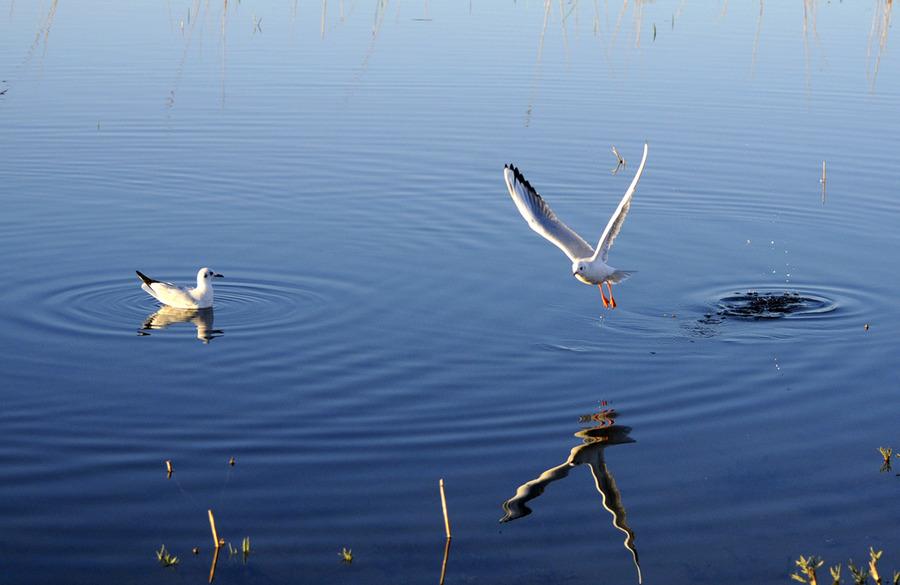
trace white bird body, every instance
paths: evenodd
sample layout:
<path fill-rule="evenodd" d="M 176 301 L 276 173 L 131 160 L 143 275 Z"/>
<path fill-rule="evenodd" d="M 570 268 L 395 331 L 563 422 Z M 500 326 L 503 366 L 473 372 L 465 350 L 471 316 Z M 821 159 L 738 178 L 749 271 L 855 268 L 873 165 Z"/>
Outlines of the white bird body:
<path fill-rule="evenodd" d="M 182 288 L 170 283 L 160 281 L 150 278 L 138 271 L 135 272 L 142 281 L 141 288 L 153 297 L 165 305 L 180 309 L 205 309 L 213 306 L 214 294 L 211 278 L 223 276 L 205 267 L 200 269 L 197 274 L 197 286 L 193 288 Z"/>
<path fill-rule="evenodd" d="M 601 287 L 601 294 L 605 305 L 615 306 L 610 285 L 618 283 L 630 276 L 631 272 L 618 270 L 607 264 L 609 250 L 621 229 L 629 209 L 635 189 L 644 169 L 649 147 L 645 143 L 641 162 L 632 181 L 608 223 L 598 242 L 596 249 L 591 247 L 582 237 L 559 219 L 546 202 L 530 184 L 516 167 L 509 165 L 504 165 L 504 178 L 510 195 L 520 213 L 533 230 L 562 250 L 572 262 L 572 275 L 585 284 L 598 285 L 606 284 L 611 298 L 608 304 Z"/>

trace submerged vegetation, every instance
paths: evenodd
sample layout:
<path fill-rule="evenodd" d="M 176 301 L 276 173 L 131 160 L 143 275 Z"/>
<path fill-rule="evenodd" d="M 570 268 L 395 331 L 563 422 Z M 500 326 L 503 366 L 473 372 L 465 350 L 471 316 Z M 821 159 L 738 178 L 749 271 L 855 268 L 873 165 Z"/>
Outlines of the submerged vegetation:
<path fill-rule="evenodd" d="M 869 560 L 866 566 L 856 566 L 851 559 L 848 563 L 848 569 L 852 577 L 854 585 L 865 585 L 873 581 L 877 585 L 885 585 L 878 569 L 878 563 L 883 553 L 881 550 L 876 551 L 870 546 L 869 553 Z M 790 575 L 793 580 L 811 585 L 818 585 L 817 570 L 824 566 L 824 559 L 813 555 L 805 558 L 802 554 L 795 562 L 798 570 Z M 840 563 L 829 568 L 829 572 L 832 579 L 832 585 L 842 585 L 842 566 Z M 894 570 L 891 585 L 900 585 L 900 572 Z"/>
<path fill-rule="evenodd" d="M 751 320 L 765 320 L 798 317 L 808 317 L 832 312 L 837 308 L 837 304 L 832 300 L 823 296 L 793 291 L 749 291 L 736 293 L 719 298 L 716 314 L 718 318 L 714 320 L 711 313 L 705 314 L 705 323 L 716 323 L 727 317 Z"/>
<path fill-rule="evenodd" d="M 880 470 L 882 472 L 890 472 L 892 469 L 892 456 L 894 452 L 892 447 L 879 447 L 878 450 L 882 457 L 882 464 Z M 900 453 L 897 453 L 897 457 L 900 457 Z"/>
<path fill-rule="evenodd" d="M 248 536 L 243 538 L 241 548 L 239 549 L 235 547 L 228 541 L 227 545 L 229 556 L 235 556 L 241 553 L 245 560 L 249 556 L 251 552 L 250 537 Z"/>
<path fill-rule="evenodd" d="M 176 556 L 170 554 L 163 543 L 159 551 L 156 551 L 156 555 L 159 562 L 162 566 L 167 567 L 173 567 L 179 564 L 179 558 Z"/>
<path fill-rule="evenodd" d="M 798 572 L 791 575 L 791 578 L 802 583 L 806 583 L 813 585 L 817 585 L 817 577 L 816 572 L 825 562 L 819 557 L 814 556 L 804 557 L 802 554 L 795 563 L 799 570 Z"/>

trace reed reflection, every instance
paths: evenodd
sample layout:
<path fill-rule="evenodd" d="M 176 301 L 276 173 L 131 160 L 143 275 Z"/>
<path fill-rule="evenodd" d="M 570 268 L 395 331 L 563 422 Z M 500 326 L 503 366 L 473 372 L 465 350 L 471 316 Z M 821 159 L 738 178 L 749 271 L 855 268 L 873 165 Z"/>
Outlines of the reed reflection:
<path fill-rule="evenodd" d="M 581 439 L 583 443 L 572 448 L 567 459 L 561 464 L 546 470 L 536 478 L 519 486 L 514 496 L 503 503 L 505 515 L 499 522 L 508 522 L 527 516 L 533 512 L 526 504 L 539 497 L 550 483 L 565 478 L 574 467 L 581 465 L 587 465 L 592 473 L 596 487 L 602 498 L 602 505 L 612 516 L 612 525 L 625 535 L 624 546 L 632 555 L 637 574 L 638 583 L 642 582 L 638 553 L 634 545 L 635 535 L 626 522 L 626 513 L 619 490 L 612 475 L 605 462 L 604 453 L 606 448 L 616 445 L 635 442 L 629 435 L 632 428 L 616 424 L 615 419 L 617 414 L 613 409 L 601 407 L 597 412 L 579 417 L 579 424 L 589 424 L 573 435 Z"/>
<path fill-rule="evenodd" d="M 875 84 L 877 79 L 882 56 L 886 48 L 888 37 L 888 33 L 891 27 L 891 22 L 892 0 L 878 0 L 874 13 L 871 31 L 869 37 L 869 41 L 867 53 L 867 59 L 871 64 L 871 69 L 867 71 L 871 81 L 871 89 L 874 93 Z"/>
<path fill-rule="evenodd" d="M 214 312 L 213 308 L 201 309 L 181 309 L 164 306 L 144 320 L 141 331 L 145 335 L 149 335 L 148 330 L 161 330 L 180 323 L 189 323 L 195 325 L 197 339 L 206 344 L 215 338 L 222 336 L 225 332 L 214 328 Z"/>
<path fill-rule="evenodd" d="M 43 49 L 40 58 L 41 64 L 46 56 L 50 34 L 58 7 L 58 0 L 52 0 L 48 13 L 42 20 L 33 42 L 26 55 L 25 62 L 27 64 L 31 61 L 38 47 L 43 43 Z M 13 11 L 13 6 L 11 3 L 10 10 L 10 18 L 12 17 Z"/>

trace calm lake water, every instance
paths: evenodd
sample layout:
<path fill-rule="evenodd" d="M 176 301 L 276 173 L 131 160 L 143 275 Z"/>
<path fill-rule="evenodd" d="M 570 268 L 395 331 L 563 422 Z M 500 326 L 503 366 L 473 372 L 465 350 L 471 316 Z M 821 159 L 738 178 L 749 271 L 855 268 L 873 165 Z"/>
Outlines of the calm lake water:
<path fill-rule="evenodd" d="M 446 583 L 638 583 L 638 567 L 645 583 L 786 583 L 798 554 L 819 554 L 831 563 L 866 560 L 869 545 L 884 550 L 883 573 L 900 567 L 897 469 L 881 473 L 878 446 L 900 447 L 898 388 L 900 205 L 900 67 L 890 2 L 537 2 L 279 2 L 6 0 L 0 11 L 0 276 L 5 284 L 0 305 L 0 518 L 2 583 L 205 583 L 213 556 L 206 510 L 214 510 L 220 535 L 236 546 L 250 535 L 252 555 L 219 555 L 216 583 L 437 583 L 445 546 L 438 480 L 445 478 L 453 535 Z M 502 164 L 514 162 L 571 226 L 594 242 L 632 177 L 645 140 L 651 145 L 647 167 L 610 262 L 638 273 L 615 290 L 619 309 L 604 311 L 597 290 L 574 281 L 565 256 L 527 228 L 504 189 Z M 144 328 L 159 306 L 140 289 L 134 270 L 186 284 L 206 264 L 221 274 L 214 314 Z M 745 318 L 748 294 L 795 294 L 783 318 Z M 176 569 L 159 567 L 154 552 L 163 544 L 181 560 Z M 616 175 L 612 144 L 628 161 Z M 353 549 L 353 563 L 341 563 L 341 547 Z"/>

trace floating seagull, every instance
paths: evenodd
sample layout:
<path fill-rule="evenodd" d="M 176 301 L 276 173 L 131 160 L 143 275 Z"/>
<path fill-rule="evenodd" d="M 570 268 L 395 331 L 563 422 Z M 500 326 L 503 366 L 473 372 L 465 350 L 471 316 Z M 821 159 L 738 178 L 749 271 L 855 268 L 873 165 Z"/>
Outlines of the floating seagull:
<path fill-rule="evenodd" d="M 173 284 L 159 281 L 148 277 L 139 271 L 135 272 L 143 282 L 142 289 L 165 305 L 182 309 L 205 309 L 213 306 L 213 290 L 211 278 L 224 276 L 205 267 L 200 269 L 197 274 L 197 286 L 193 288 L 180 288 Z"/>
<path fill-rule="evenodd" d="M 618 270 L 606 264 L 609 250 L 620 230 L 630 207 L 633 194 L 644 168 L 649 146 L 645 143 L 641 162 L 631 183 L 606 227 L 595 250 L 580 236 L 559 219 L 546 202 L 530 184 L 514 165 L 504 165 L 504 177 L 508 190 L 520 213 L 532 229 L 562 250 L 572 262 L 573 276 L 585 284 L 595 285 L 599 287 L 604 307 L 615 308 L 616 302 L 612 293 L 611 284 L 617 284 L 629 276 L 631 272 Z M 608 300 L 604 294 L 603 286 L 604 282 L 610 295 Z"/>

